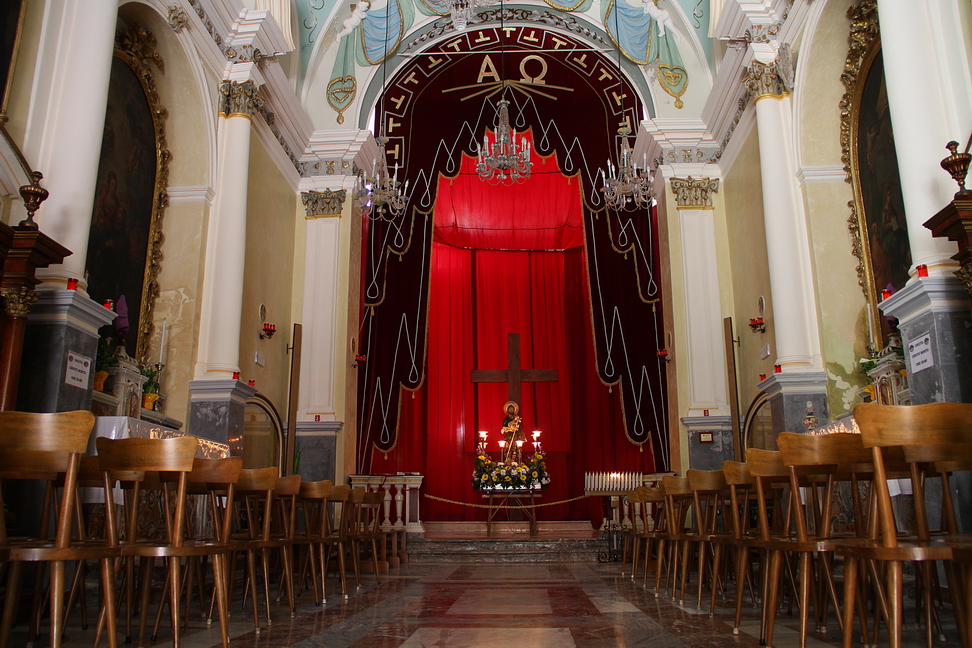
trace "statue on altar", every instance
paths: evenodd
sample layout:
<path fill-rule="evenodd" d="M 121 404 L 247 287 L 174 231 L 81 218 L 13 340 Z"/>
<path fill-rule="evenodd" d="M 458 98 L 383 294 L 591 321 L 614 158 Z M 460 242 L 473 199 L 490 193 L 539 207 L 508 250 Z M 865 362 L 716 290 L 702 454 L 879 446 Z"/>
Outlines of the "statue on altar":
<path fill-rule="evenodd" d="M 521 463 L 521 457 L 522 445 L 526 440 L 525 436 L 522 430 L 522 420 L 519 414 L 519 405 L 514 401 L 509 401 L 504 405 L 505 417 L 501 431 L 505 444 L 503 459 L 504 463 Z"/>

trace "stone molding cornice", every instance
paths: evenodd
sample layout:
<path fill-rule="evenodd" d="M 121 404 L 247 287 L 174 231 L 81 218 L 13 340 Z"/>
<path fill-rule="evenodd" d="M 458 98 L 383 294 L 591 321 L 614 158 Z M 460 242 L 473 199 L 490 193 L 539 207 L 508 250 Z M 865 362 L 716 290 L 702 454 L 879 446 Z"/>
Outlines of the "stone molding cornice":
<path fill-rule="evenodd" d="M 68 325 L 88 333 L 97 333 L 98 329 L 112 322 L 118 316 L 114 311 L 93 300 L 81 291 L 63 290 L 41 290 L 37 301 L 28 316 L 28 321 L 32 323 L 46 323 L 66 320 Z"/>
<path fill-rule="evenodd" d="M 914 319 L 928 312 L 941 313 L 968 311 L 969 305 L 969 294 L 962 280 L 958 277 L 946 275 L 935 275 L 910 281 L 900 290 L 878 304 L 878 308 L 884 315 L 898 318 L 899 326 L 908 324 Z"/>
<path fill-rule="evenodd" d="M 305 191 L 301 193 L 302 202 L 305 208 L 307 219 L 311 219 L 326 216 L 340 216 L 347 196 L 347 190 L 341 190 L 333 191 L 328 188 L 323 191 Z"/>
<path fill-rule="evenodd" d="M 706 177 L 694 178 L 690 176 L 686 178 L 673 177 L 670 181 L 677 205 L 677 209 L 713 209 L 712 194 L 718 191 L 719 179 Z"/>
<path fill-rule="evenodd" d="M 715 415 L 717 416 L 684 416 L 680 418 L 680 422 L 689 430 L 703 431 L 716 430 L 732 430 L 732 420 L 731 416 Z"/>
<path fill-rule="evenodd" d="M 297 435 L 302 437 L 321 436 L 335 436 L 344 428 L 344 421 L 296 421 L 296 431 Z"/>

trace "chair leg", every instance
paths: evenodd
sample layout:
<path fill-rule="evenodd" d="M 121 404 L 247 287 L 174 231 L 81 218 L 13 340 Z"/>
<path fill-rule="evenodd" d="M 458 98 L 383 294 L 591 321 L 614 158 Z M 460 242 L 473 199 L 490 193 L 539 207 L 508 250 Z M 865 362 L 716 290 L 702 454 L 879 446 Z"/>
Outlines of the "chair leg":
<path fill-rule="evenodd" d="M 738 636 L 741 620 L 742 608 L 744 595 L 748 556 L 749 547 L 743 546 L 736 547 L 735 576 L 736 599 L 735 604 L 735 616 L 733 628 L 733 634 Z"/>
<path fill-rule="evenodd" d="M 179 558 L 170 556 L 168 559 L 169 575 L 169 603 L 171 620 L 173 648 L 180 648 L 181 640 L 181 626 L 179 617 L 180 611 L 180 597 L 181 591 L 180 582 L 180 562 Z"/>
<path fill-rule="evenodd" d="M 212 558 L 214 577 L 215 596 L 218 612 L 221 638 L 222 648 L 229 648 L 228 623 L 228 602 L 226 592 L 226 577 L 224 573 L 224 564 L 225 556 L 215 555 Z"/>
<path fill-rule="evenodd" d="M 51 638 L 50 642 L 51 648 L 60 648 L 62 641 L 64 622 L 64 591 L 66 579 L 66 567 L 64 561 L 53 561 L 51 565 L 50 604 L 50 626 Z"/>
<path fill-rule="evenodd" d="M 663 538 L 659 538 L 657 549 L 658 553 L 656 563 L 655 586 L 654 585 L 655 597 L 658 598 L 660 594 L 660 589 L 662 569 L 664 565 L 664 558 L 666 546 L 666 540 Z"/>
<path fill-rule="evenodd" d="M 888 585 L 889 619 L 888 623 L 890 648 L 900 648 L 903 618 L 903 564 L 899 562 L 888 562 Z"/>
<path fill-rule="evenodd" d="M 154 563 L 154 558 L 148 557 L 141 557 L 140 562 L 141 578 L 142 582 L 141 587 L 141 594 L 139 608 L 139 626 L 138 647 L 143 648 L 145 644 L 145 634 L 150 596 L 151 580 L 151 574 Z M 160 608 L 162 603 L 160 599 Z"/>
<path fill-rule="evenodd" d="M 272 625 L 270 597 L 269 580 L 269 550 L 264 547 L 261 551 L 261 559 L 262 573 L 264 588 L 264 601 L 267 618 L 267 624 L 268 626 Z"/>
<path fill-rule="evenodd" d="M 295 618 L 294 587 L 293 580 L 293 558 L 291 545 L 282 547 L 283 555 L 283 563 L 284 577 L 286 584 L 290 615 L 291 619 Z"/>
<path fill-rule="evenodd" d="M 247 550 L 247 567 L 249 574 L 249 593 L 252 600 L 255 634 L 259 634 L 260 632 L 257 593 L 256 576 L 256 567 L 255 550 Z"/>
<path fill-rule="evenodd" d="M 721 559 L 723 546 L 722 543 L 715 543 L 713 547 L 713 560 L 711 586 L 710 608 L 709 615 L 710 619 L 714 617 L 715 608 L 717 593 L 720 583 L 720 577 Z"/>
<path fill-rule="evenodd" d="M 109 648 L 117 648 L 117 620 L 114 612 L 116 608 L 115 595 L 115 583 L 114 560 L 110 558 L 101 558 L 100 563 L 103 601 L 103 605 L 106 610 L 106 629 Z"/>
<path fill-rule="evenodd" d="M 765 646 L 772 647 L 776 611 L 778 603 L 779 585 L 781 573 L 782 551 L 769 551 L 766 590 L 766 595 L 763 604 L 763 625 L 765 629 Z"/>
<path fill-rule="evenodd" d="M 380 585 L 381 581 L 380 573 L 378 556 L 377 539 L 373 536 L 371 540 L 372 558 L 373 566 L 376 578 L 376 583 Z"/>
<path fill-rule="evenodd" d="M 799 556 L 800 569 L 799 580 L 799 612 L 800 616 L 799 625 L 799 648 L 806 648 L 806 643 L 809 627 L 809 616 L 811 575 L 812 561 L 810 552 L 801 552 Z"/>

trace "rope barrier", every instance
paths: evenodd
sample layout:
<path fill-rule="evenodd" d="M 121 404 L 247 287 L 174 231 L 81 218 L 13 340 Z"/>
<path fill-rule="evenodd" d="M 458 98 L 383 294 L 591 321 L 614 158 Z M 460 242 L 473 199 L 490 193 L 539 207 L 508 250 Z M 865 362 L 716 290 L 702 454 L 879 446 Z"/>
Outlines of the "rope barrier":
<path fill-rule="evenodd" d="M 422 494 L 427 498 L 442 502 L 475 508 L 492 509 L 529 509 L 568 503 L 589 497 L 588 495 L 584 495 L 565 500 L 537 504 L 525 505 L 501 505 L 475 504 L 442 498 L 428 494 Z M 515 495 L 499 495 L 506 499 L 518 497 Z"/>

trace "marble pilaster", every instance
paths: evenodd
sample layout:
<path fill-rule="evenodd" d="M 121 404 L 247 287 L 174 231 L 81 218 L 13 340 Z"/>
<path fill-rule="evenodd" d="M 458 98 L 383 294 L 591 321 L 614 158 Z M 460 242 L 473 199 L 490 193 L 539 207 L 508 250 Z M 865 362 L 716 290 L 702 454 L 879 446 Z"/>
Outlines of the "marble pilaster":
<path fill-rule="evenodd" d="M 722 314 L 712 193 L 718 192 L 719 179 L 706 177 L 694 178 L 690 176 L 686 178 L 672 177 L 670 182 L 675 198 L 679 221 L 682 258 L 690 262 L 682 263 L 687 340 L 683 348 L 688 357 L 690 393 L 689 416 L 698 416 L 708 409 L 713 416 L 728 415 L 725 355 L 722 342 Z"/>
<path fill-rule="evenodd" d="M 93 363 L 97 355 L 98 329 L 114 320 L 116 313 L 95 302 L 79 291 L 63 290 L 46 290 L 40 292 L 27 317 L 24 339 L 24 357 L 30 360 L 22 363 L 20 375 L 20 387 L 17 404 L 19 410 L 37 412 L 56 412 L 90 408 L 94 369 L 92 365 L 89 381 L 85 388 L 66 383 L 65 379 L 68 356 L 72 354 L 90 359 Z"/>
<path fill-rule="evenodd" d="M 325 479 L 329 479 L 337 483 L 338 472 L 337 468 L 338 434 L 344 425 L 340 422 L 332 421 L 302 421 L 297 423 L 297 446 L 300 450 L 300 463 L 298 467 L 298 472 L 305 481 L 317 481 Z"/>
<path fill-rule="evenodd" d="M 190 381 L 190 414 L 187 430 L 190 434 L 233 446 L 240 444 L 243 435 L 245 401 L 257 393 L 257 389 L 235 379 L 211 379 Z"/>
<path fill-rule="evenodd" d="M 687 416 L 680 419 L 682 423 L 687 429 L 688 456 L 689 460 L 688 467 L 692 469 L 707 470 L 718 470 L 722 468 L 722 462 L 728 460 L 734 460 L 733 432 L 730 416 Z"/>

